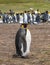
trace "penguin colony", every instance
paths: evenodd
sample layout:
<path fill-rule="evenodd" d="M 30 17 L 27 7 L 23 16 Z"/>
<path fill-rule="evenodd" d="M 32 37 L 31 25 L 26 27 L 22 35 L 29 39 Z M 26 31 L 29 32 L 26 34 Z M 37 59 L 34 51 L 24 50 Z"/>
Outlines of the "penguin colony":
<path fill-rule="evenodd" d="M 23 24 L 25 23 L 21 24 L 20 28 L 19 29 L 16 34 L 15 41 L 16 53 L 16 55 L 21 57 L 24 58 L 28 56 L 30 52 L 31 39 L 31 34 L 29 30 L 28 28 L 27 30 L 27 25 L 29 24 Z"/>

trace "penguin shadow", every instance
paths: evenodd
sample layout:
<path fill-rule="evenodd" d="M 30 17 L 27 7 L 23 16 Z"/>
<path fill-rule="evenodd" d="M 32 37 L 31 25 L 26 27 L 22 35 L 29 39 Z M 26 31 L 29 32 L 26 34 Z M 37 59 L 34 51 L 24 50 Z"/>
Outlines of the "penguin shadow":
<path fill-rule="evenodd" d="M 12 58 L 16 58 L 25 59 L 29 59 L 31 57 L 27 56 L 26 57 L 15 55 L 17 54 L 13 54 L 12 57 Z"/>
<path fill-rule="evenodd" d="M 13 53 L 12 58 L 19 58 L 21 57 L 16 54 L 14 54 Z"/>

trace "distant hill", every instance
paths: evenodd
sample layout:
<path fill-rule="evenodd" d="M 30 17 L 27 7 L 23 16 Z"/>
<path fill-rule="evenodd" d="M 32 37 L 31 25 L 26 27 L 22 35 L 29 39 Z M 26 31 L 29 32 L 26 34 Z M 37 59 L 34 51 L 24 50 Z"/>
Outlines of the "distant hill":
<path fill-rule="evenodd" d="M 24 3 L 35 2 L 49 2 L 50 0 L 0 0 L 0 4 L 12 3 Z"/>

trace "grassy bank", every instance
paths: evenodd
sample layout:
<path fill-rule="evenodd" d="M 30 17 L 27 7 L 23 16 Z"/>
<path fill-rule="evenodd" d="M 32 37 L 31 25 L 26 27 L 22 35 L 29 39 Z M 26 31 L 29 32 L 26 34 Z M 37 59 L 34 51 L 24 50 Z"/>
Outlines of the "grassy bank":
<path fill-rule="evenodd" d="M 0 0 L 0 3 L 4 4 L 9 3 L 25 3 L 36 2 L 50 2 L 50 0 Z"/>
<path fill-rule="evenodd" d="M 50 10 L 50 0 L 0 0 L 0 10 L 2 10 L 2 12 L 8 12 L 10 8 L 11 9 L 14 10 L 16 12 L 20 12 L 25 10 L 29 10 L 29 9 L 31 6 L 34 10 L 39 9 L 40 9 L 41 13 L 42 12 L 46 10 Z"/>

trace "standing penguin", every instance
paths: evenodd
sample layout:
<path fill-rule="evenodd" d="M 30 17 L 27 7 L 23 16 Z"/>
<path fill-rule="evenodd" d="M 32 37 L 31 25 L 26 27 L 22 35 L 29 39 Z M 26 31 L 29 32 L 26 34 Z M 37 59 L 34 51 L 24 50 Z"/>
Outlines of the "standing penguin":
<path fill-rule="evenodd" d="M 16 54 L 17 54 L 17 55 L 22 57 L 23 58 L 27 57 L 30 51 L 31 38 L 31 34 L 29 30 L 28 28 L 27 30 L 27 25 L 29 25 L 24 23 L 22 24 L 21 25 L 18 31 L 17 32 L 15 39 Z"/>

